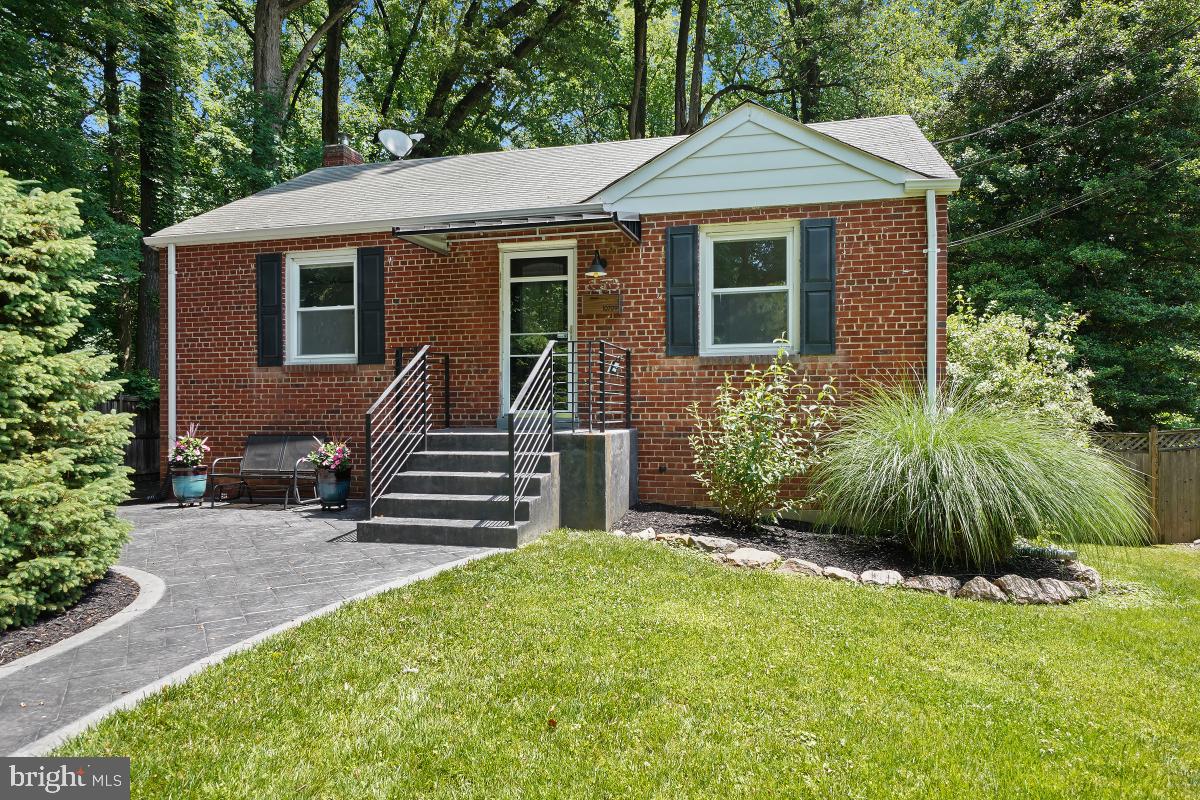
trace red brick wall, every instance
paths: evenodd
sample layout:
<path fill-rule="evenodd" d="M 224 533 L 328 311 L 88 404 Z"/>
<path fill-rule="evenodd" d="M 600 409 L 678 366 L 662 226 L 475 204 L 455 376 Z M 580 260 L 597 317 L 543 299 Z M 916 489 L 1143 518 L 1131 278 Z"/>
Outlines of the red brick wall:
<path fill-rule="evenodd" d="M 255 254 L 383 245 L 386 249 L 387 348 L 428 342 L 453 356 L 454 426 L 494 425 L 499 408 L 500 241 L 528 241 L 528 232 L 498 232 L 487 237 L 461 236 L 448 256 L 440 256 L 385 233 L 196 246 L 177 248 L 177 418 L 180 431 L 196 420 L 216 456 L 238 454 L 247 433 L 315 431 L 350 440 L 361 454 L 363 413 L 392 376 L 392 364 L 258 367 L 255 358 Z M 795 359 L 811 383 L 836 378 L 843 395 L 864 378 L 923 373 L 925 358 L 925 222 L 923 197 L 892 201 L 648 216 L 643 219 L 641 247 L 613 230 L 545 230 L 545 239 L 576 239 L 579 295 L 588 293 L 592 281 L 583 274 L 596 248 L 607 259 L 608 274 L 620 284 L 624 304 L 620 316 L 592 317 L 578 314 L 578 338 L 604 338 L 634 349 L 633 408 L 639 436 L 639 491 L 644 500 L 704 505 L 705 497 L 692 478 L 686 406 L 694 401 L 707 402 L 728 370 L 741 370 L 764 357 L 665 357 L 663 231 L 672 225 L 838 217 L 837 354 Z M 165 395 L 167 258 L 162 258 L 162 352 Z M 943 254 L 939 320 L 944 324 L 946 288 Z M 945 199 L 939 205 L 940 240 L 945 242 Z M 944 357 L 944 329 L 939 328 L 940 362 Z M 165 397 L 162 425 L 167 430 Z"/>

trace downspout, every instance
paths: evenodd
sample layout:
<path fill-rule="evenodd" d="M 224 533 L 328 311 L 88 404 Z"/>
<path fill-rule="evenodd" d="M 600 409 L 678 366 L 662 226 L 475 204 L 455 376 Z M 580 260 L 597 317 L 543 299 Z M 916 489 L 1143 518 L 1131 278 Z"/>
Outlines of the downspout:
<path fill-rule="evenodd" d="M 168 433 L 170 442 L 177 440 L 177 425 L 176 334 L 176 244 L 169 244 L 167 248 L 167 316 L 168 338 L 167 344 L 168 352 L 167 374 L 168 394 L 167 400 L 168 410 Z"/>
<path fill-rule="evenodd" d="M 936 397 L 937 387 L 938 276 L 938 228 L 936 191 L 928 188 L 926 196 L 927 236 L 927 312 L 926 371 L 927 393 L 931 402 Z"/>

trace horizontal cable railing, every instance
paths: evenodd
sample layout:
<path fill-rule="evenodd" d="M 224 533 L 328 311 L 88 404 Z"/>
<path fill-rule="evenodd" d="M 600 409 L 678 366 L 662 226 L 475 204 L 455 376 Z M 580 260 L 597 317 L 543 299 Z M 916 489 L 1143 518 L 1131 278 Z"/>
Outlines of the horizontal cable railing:
<path fill-rule="evenodd" d="M 442 397 L 442 427 L 449 428 L 451 424 L 452 393 L 451 388 L 451 357 L 449 353 L 443 352 L 435 352 L 431 350 L 426 354 L 429 361 L 440 362 L 440 369 L 430 369 L 430 397 Z M 405 364 L 404 357 L 415 353 L 421 348 L 418 346 L 401 346 L 395 350 L 395 373 L 398 374 Z"/>
<path fill-rule="evenodd" d="M 509 522 L 516 525 L 518 503 L 544 455 L 552 451 L 553 443 L 556 387 L 554 357 L 556 341 L 551 339 L 546 345 L 524 384 L 510 406 L 507 416 L 508 427 Z"/>
<path fill-rule="evenodd" d="M 591 431 L 632 427 L 632 353 L 630 349 L 601 339 L 561 341 L 565 351 L 565 368 L 560 370 L 556 401 L 558 408 L 568 413 L 573 428 Z"/>
<path fill-rule="evenodd" d="M 387 490 L 396 472 L 400 470 L 412 453 L 425 448 L 427 435 L 431 425 L 429 366 L 429 346 L 423 346 L 417 350 L 410 360 L 399 370 L 393 380 L 365 414 L 365 450 L 367 493 L 367 518 L 372 518 L 375 503 Z"/>

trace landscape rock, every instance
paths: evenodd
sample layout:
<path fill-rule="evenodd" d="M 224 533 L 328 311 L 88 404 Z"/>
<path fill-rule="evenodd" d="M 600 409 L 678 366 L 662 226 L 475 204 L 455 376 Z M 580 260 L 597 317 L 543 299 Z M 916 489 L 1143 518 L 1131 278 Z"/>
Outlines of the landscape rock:
<path fill-rule="evenodd" d="M 679 546 L 691 546 L 693 540 L 689 534 L 673 533 L 661 533 L 656 535 L 656 540 L 664 542 L 668 544 Z"/>
<path fill-rule="evenodd" d="M 821 566 L 812 562 L 796 558 L 790 558 L 783 561 L 779 566 L 777 571 L 784 573 L 798 575 L 803 575 L 815 577 L 823 577 L 823 571 Z"/>
<path fill-rule="evenodd" d="M 901 585 L 905 588 L 920 591 L 937 593 L 949 596 L 956 592 L 961 587 L 961 582 L 952 577 L 936 575 L 923 575 L 906 578 Z"/>
<path fill-rule="evenodd" d="M 826 566 L 821 573 L 827 578 L 851 582 L 858 582 L 860 578 L 858 574 L 841 568 L 830 566 Z"/>
<path fill-rule="evenodd" d="M 712 552 L 731 553 L 738 549 L 738 544 L 732 540 L 720 537 L 704 536 L 692 536 L 692 544 L 696 547 L 702 550 Z"/>
<path fill-rule="evenodd" d="M 774 552 L 742 547 L 725 556 L 726 562 L 741 567 L 766 569 L 772 567 L 783 558 Z"/>
<path fill-rule="evenodd" d="M 628 535 L 624 530 L 616 529 L 611 531 L 611 535 L 619 537 L 624 537 Z"/>
<path fill-rule="evenodd" d="M 630 534 L 631 537 L 639 540 L 652 541 L 656 538 L 656 533 L 653 528 L 646 528 L 644 530 Z"/>
<path fill-rule="evenodd" d="M 1097 592 L 1101 590 L 1102 586 L 1102 580 L 1098 571 L 1091 567 L 1079 562 L 1073 562 L 1064 565 L 1064 572 L 1070 580 L 1079 582 L 1083 584 L 1092 592 Z"/>
<path fill-rule="evenodd" d="M 898 571 L 892 570 L 867 570 L 862 573 L 861 578 L 861 582 L 865 584 L 883 586 L 888 587 L 900 585 L 903 581 L 903 576 Z"/>
<path fill-rule="evenodd" d="M 976 576 L 968 581 L 955 592 L 955 597 L 990 602 L 1007 602 L 1008 598 L 1004 591 L 982 576 Z"/>
<path fill-rule="evenodd" d="M 1008 574 L 996 579 L 995 583 L 1003 590 L 1013 602 L 1023 605 L 1030 604 L 1047 604 L 1053 601 L 1038 584 L 1038 582 L 1018 575 Z"/>
<path fill-rule="evenodd" d="M 1049 603 L 1058 604 L 1065 604 L 1087 596 L 1086 589 L 1081 595 L 1077 589 L 1067 582 L 1054 578 L 1041 578 L 1036 582 L 1043 595 L 1047 598 Z"/>

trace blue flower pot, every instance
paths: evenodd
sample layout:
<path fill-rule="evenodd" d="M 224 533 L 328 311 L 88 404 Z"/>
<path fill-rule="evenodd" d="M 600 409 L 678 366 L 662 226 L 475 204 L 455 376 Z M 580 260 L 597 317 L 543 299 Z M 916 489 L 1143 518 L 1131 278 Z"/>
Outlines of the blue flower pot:
<path fill-rule="evenodd" d="M 342 508 L 346 507 L 351 484 L 351 470 L 348 469 L 342 472 L 336 472 L 322 468 L 317 468 L 317 491 L 323 509 L 338 507 Z"/>
<path fill-rule="evenodd" d="M 172 487 L 174 495 L 179 505 L 201 503 L 207 487 L 207 468 L 202 466 L 195 468 L 172 468 L 171 473 Z"/>

